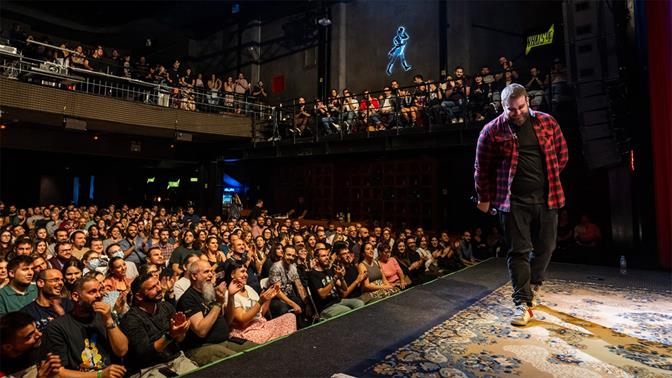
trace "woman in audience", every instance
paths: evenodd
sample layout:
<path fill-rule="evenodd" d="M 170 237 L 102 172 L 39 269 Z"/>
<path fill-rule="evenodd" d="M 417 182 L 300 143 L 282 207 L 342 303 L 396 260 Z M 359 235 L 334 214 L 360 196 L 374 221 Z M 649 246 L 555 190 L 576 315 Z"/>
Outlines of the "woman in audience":
<path fill-rule="evenodd" d="M 47 260 L 51 257 L 48 256 L 48 245 L 45 239 L 38 239 L 35 243 L 33 247 L 33 253 Z"/>
<path fill-rule="evenodd" d="M 203 260 L 208 261 L 211 265 L 212 269 L 216 271 L 220 270 L 226 260 L 226 256 L 219 248 L 220 243 L 217 237 L 213 236 L 209 236 L 205 241 L 201 250 L 202 253 L 200 257 Z"/>
<path fill-rule="evenodd" d="M 12 240 L 12 234 L 9 230 L 5 230 L 0 233 L 0 258 L 6 258 L 8 254 L 12 251 L 13 247 Z"/>
<path fill-rule="evenodd" d="M 9 262 L 2 257 L 0 257 L 0 288 L 1 288 L 8 284 L 10 280 L 8 276 L 7 266 Z"/>
<path fill-rule="evenodd" d="M 374 299 L 380 299 L 393 294 L 400 290 L 392 284 L 388 283 L 386 277 L 382 274 L 379 262 L 374 259 L 374 247 L 369 242 L 362 245 L 363 253 L 363 259 L 358 266 L 358 270 L 360 274 L 366 271 L 367 277 L 362 283 L 362 291 L 370 293 Z"/>
<path fill-rule="evenodd" d="M 101 262 L 100 255 L 96 252 L 92 250 L 88 250 L 90 251 L 85 252 L 82 258 L 82 262 L 84 265 L 83 274 L 86 274 L 91 271 L 95 271 L 101 266 Z"/>
<path fill-rule="evenodd" d="M 208 235 L 206 231 L 204 230 L 199 230 L 196 235 L 197 237 L 195 242 L 194 243 L 194 249 L 199 249 L 201 250 L 206 247 L 206 242 Z"/>
<path fill-rule="evenodd" d="M 126 274 L 127 267 L 123 258 L 119 257 L 113 257 L 109 262 L 109 266 L 107 275 L 106 280 L 106 285 L 109 285 L 112 289 L 120 292 L 120 294 L 125 295 L 129 293 L 132 281 L 132 279 L 128 278 Z"/>
<path fill-rule="evenodd" d="M 294 314 L 288 313 L 269 321 L 264 318 L 269 309 L 270 301 L 280 292 L 280 286 L 278 282 L 259 295 L 253 288 L 247 285 L 248 274 L 247 269 L 243 264 L 236 261 L 227 267 L 226 281 L 240 289 L 232 298 L 227 298 L 234 301 L 234 307 L 232 328 L 230 334 L 233 336 L 249 340 L 255 343 L 262 344 L 277 338 L 288 335 L 296 331 L 296 318 Z"/>
<path fill-rule="evenodd" d="M 387 282 L 398 287 L 403 290 L 410 284 L 410 279 L 404 275 L 403 271 L 395 258 L 391 256 L 391 248 L 386 244 L 380 244 L 378 248 L 378 261 L 382 272 Z"/>
<path fill-rule="evenodd" d="M 229 76 L 223 86 L 225 94 L 224 99 L 224 105 L 229 108 L 232 108 L 234 103 L 234 94 L 235 84 L 232 77 L 230 76 Z"/>
<path fill-rule="evenodd" d="M 61 297 L 69 298 L 72 291 L 75 283 L 78 279 L 82 277 L 83 267 L 82 263 L 78 260 L 73 258 L 65 263 L 62 269 L 62 273 L 64 281 L 64 286 L 61 292 Z"/>

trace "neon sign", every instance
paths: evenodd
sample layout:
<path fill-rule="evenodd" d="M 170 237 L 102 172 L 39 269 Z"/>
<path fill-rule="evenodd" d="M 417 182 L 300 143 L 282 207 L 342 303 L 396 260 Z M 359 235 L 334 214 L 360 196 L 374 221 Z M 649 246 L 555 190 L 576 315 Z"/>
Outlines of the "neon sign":
<path fill-rule="evenodd" d="M 393 39 L 393 47 L 388 53 L 389 62 L 388 62 L 386 70 L 386 74 L 390 76 L 392 75 L 393 67 L 395 63 L 398 59 L 403 70 L 408 72 L 412 67 L 407 63 L 405 55 L 405 50 L 409 36 L 404 26 L 399 26 L 396 33 L 395 37 Z"/>
<path fill-rule="evenodd" d="M 527 37 L 527 43 L 525 53 L 525 55 L 528 55 L 531 49 L 537 47 L 545 45 L 552 44 L 554 36 L 554 25 L 553 23 L 547 32 Z"/>

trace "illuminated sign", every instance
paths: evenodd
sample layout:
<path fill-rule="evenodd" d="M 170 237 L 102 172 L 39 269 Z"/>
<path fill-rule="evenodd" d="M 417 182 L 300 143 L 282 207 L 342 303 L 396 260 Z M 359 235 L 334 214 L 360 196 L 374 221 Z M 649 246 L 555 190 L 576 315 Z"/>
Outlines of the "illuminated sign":
<path fill-rule="evenodd" d="M 548 45 L 553 43 L 554 31 L 554 24 L 552 24 L 550 28 L 547 32 L 530 36 L 527 37 L 527 42 L 525 51 L 525 55 L 528 55 L 532 48 L 539 47 L 539 46 Z"/>
<path fill-rule="evenodd" d="M 393 47 L 388 53 L 389 62 L 388 62 L 386 70 L 386 74 L 390 76 L 392 75 L 393 67 L 396 61 L 399 60 L 401 66 L 404 71 L 409 71 L 412 67 L 407 63 L 405 55 L 405 50 L 409 36 L 404 26 L 399 26 L 396 33 L 395 37 L 393 39 Z"/>
<path fill-rule="evenodd" d="M 147 184 L 152 183 L 156 182 L 155 181 L 155 177 L 148 177 L 147 180 Z"/>
<path fill-rule="evenodd" d="M 190 182 L 198 182 L 198 178 L 196 177 L 191 177 L 190 180 Z"/>
<path fill-rule="evenodd" d="M 181 178 L 176 181 L 169 181 L 168 184 L 167 189 L 174 188 L 179 188 Z"/>
<path fill-rule="evenodd" d="M 224 188 L 224 192 L 231 192 L 235 193 L 235 189 L 233 188 Z"/>

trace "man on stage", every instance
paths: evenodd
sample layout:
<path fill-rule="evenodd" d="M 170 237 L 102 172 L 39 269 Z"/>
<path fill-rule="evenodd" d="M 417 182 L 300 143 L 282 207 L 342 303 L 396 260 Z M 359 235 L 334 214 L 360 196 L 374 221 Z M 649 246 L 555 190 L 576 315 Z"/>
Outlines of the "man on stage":
<path fill-rule="evenodd" d="M 524 86 L 512 83 L 501 92 L 503 113 L 485 126 L 481 132 L 478 140 L 475 163 L 475 185 L 478 196 L 478 209 L 487 213 L 491 207 L 498 210 L 507 240 L 508 248 L 507 261 L 514 292 L 512 296 L 516 306 L 511 325 L 525 326 L 533 316 L 532 308 L 538 304 L 539 289 L 545 278 L 545 272 L 556 244 L 558 209 L 564 206 L 565 200 L 559 174 L 567 164 L 568 150 L 564 137 L 556 120 L 550 115 L 529 109 L 529 99 Z"/>

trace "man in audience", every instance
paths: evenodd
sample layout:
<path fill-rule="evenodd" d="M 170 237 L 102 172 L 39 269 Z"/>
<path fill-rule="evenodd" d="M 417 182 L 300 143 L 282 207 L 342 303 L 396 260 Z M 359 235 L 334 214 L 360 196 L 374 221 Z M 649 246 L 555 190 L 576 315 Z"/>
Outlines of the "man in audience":
<path fill-rule="evenodd" d="M 160 248 L 164 261 L 168 261 L 170 258 L 175 248 L 175 244 L 170 242 L 170 230 L 166 228 L 160 230 L 158 247 Z"/>
<path fill-rule="evenodd" d="M 37 299 L 22 308 L 21 311 L 27 313 L 32 316 L 36 323 L 38 330 L 43 331 L 50 322 L 59 317 L 72 310 L 73 304 L 69 298 L 61 298 L 62 289 L 64 284 L 62 272 L 55 269 L 46 269 L 39 272 L 36 284 L 38 291 Z"/>
<path fill-rule="evenodd" d="M 347 293 L 349 288 L 347 283 L 344 277 L 346 272 L 344 267 L 338 264 L 331 270 L 331 259 L 329 251 L 325 248 L 319 248 L 317 251 L 317 263 L 314 269 L 308 272 L 308 279 L 313 295 L 314 301 L 321 318 L 325 319 L 337 316 L 353 309 L 359 308 L 364 306 L 364 301 L 357 299 L 341 298 L 341 293 Z"/>
<path fill-rule="evenodd" d="M 124 250 L 125 260 L 132 262 L 137 266 L 139 266 L 145 263 L 146 257 L 144 250 L 144 245 L 143 238 L 138 235 L 138 228 L 136 224 L 129 224 L 126 230 L 126 237 L 119 242 L 120 247 Z"/>
<path fill-rule="evenodd" d="M 273 317 L 278 317 L 288 312 L 293 311 L 297 316 L 297 320 L 302 319 L 303 307 L 306 297 L 305 289 L 301 282 L 295 262 L 297 257 L 297 252 L 293 246 L 289 245 L 284 248 L 283 258 L 272 265 L 269 274 L 269 287 L 279 282 L 281 286 L 281 290 L 276 297 L 272 299 L 270 306 L 270 311 Z"/>
<path fill-rule="evenodd" d="M 173 250 L 173 252 L 170 257 L 169 264 L 171 268 L 172 272 L 182 273 L 180 266 L 181 263 L 186 256 L 193 253 L 199 256 L 202 254 L 201 249 L 194 249 L 195 235 L 192 230 L 186 230 L 183 235 L 182 239 L 179 246 Z"/>
<path fill-rule="evenodd" d="M 55 255 L 49 260 L 49 264 L 56 269 L 61 270 L 65 264 L 73 258 L 72 253 L 72 244 L 67 241 L 58 242 L 55 247 Z"/>
<path fill-rule="evenodd" d="M 184 374 L 198 367 L 185 356 L 179 344 L 185 339 L 190 324 L 183 312 L 177 312 L 170 303 L 163 301 L 164 293 L 159 279 L 148 273 L 140 276 L 132 282 L 133 304 L 122 320 L 121 327 L 129 339 L 129 357 L 125 360 L 129 375 L 140 371 L 144 374 L 163 374 L 166 369 L 178 375 Z"/>
<path fill-rule="evenodd" d="M 476 262 L 474 257 L 473 248 L 471 240 L 471 234 L 468 230 L 464 232 L 460 242 L 460 256 L 463 261 L 468 265 L 472 265 Z"/>
<path fill-rule="evenodd" d="M 55 230 L 54 238 L 54 242 L 50 244 L 47 248 L 48 253 L 52 255 L 56 255 L 56 248 L 55 248 L 58 243 L 66 242 L 69 240 L 68 237 L 68 232 L 65 230 L 57 229 L 59 230 Z M 54 213 L 57 214 L 59 213 Z"/>
<path fill-rule="evenodd" d="M 347 286 L 347 290 L 344 290 L 341 294 L 341 298 L 358 298 L 365 302 L 366 302 L 366 298 L 362 298 L 361 283 L 368 277 L 368 273 L 365 271 L 359 274 L 355 261 L 354 253 L 350 250 L 345 242 L 338 242 L 334 245 L 333 250 L 337 255 L 338 264 L 344 268 L 345 272 L 343 278 Z"/>
<path fill-rule="evenodd" d="M 0 289 L 0 316 L 10 312 L 17 311 L 34 300 L 37 296 L 37 287 L 32 282 L 33 277 L 32 258 L 29 256 L 17 256 L 8 262 L 7 271 L 10 281 L 9 283 Z"/>
<path fill-rule="evenodd" d="M 203 365 L 231 355 L 254 345 L 249 342 L 239 344 L 229 341 L 229 327 L 233 318 L 234 300 L 226 301 L 227 285 L 223 281 L 215 287 L 212 282 L 214 274 L 209 263 L 200 259 L 189 266 L 188 271 L 190 278 L 191 285 L 181 297 L 177 303 L 177 311 L 183 312 L 189 321 L 189 330 L 181 345 L 185 350 L 187 357 L 199 365 Z M 242 287 L 231 283 L 228 287 L 228 297 L 232 298 Z"/>
<path fill-rule="evenodd" d="M 72 311 L 50 322 L 44 333 L 45 347 L 44 351 L 52 352 L 60 357 L 63 368 L 60 373 L 62 376 L 93 377 L 103 377 L 122 378 L 126 372 L 125 367 L 119 363 L 128 352 L 128 339 L 120 329 L 113 317 L 111 306 L 103 301 L 102 284 L 92 275 L 88 275 L 76 280 L 71 296 L 74 306 Z"/>
<path fill-rule="evenodd" d="M 30 256 L 32 252 L 32 244 L 30 238 L 26 237 L 21 237 L 15 242 L 13 250 L 7 257 L 7 259 L 11 259 L 17 256 Z"/>
<path fill-rule="evenodd" d="M 37 377 L 42 378 L 59 376 L 61 365 L 60 357 L 51 353 L 47 353 L 46 360 L 39 363 L 39 348 L 42 342 L 42 333 L 38 330 L 32 317 L 24 312 L 12 312 L 0 317 L 0 376 L 29 377 Z"/>
<path fill-rule="evenodd" d="M 83 256 L 89 249 L 86 245 L 86 234 L 80 230 L 76 230 L 71 234 L 70 239 L 72 251 L 71 254 L 79 260 L 81 260 Z"/>
<path fill-rule="evenodd" d="M 182 263 L 182 269 L 183 273 L 173 286 L 173 292 L 175 296 L 175 301 L 179 301 L 180 298 L 189 287 L 190 287 L 191 283 L 189 271 L 189 266 L 195 262 L 201 260 L 200 257 L 194 254 L 191 254 L 186 257 Z"/>

